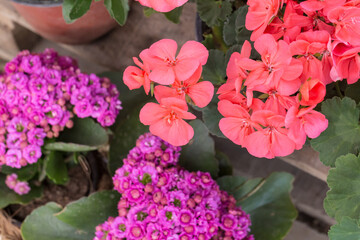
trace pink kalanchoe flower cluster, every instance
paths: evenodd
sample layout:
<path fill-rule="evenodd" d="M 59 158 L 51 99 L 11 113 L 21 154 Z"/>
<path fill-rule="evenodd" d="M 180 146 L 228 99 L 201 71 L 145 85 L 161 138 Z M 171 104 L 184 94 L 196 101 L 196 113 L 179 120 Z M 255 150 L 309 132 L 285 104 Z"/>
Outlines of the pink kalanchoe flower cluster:
<path fill-rule="evenodd" d="M 53 50 L 47 49 L 41 54 L 31 54 L 27 51 L 20 52 L 17 57 L 6 64 L 4 73 L 0 78 L 0 166 L 5 165 L 16 168 L 35 163 L 41 156 L 41 147 L 44 143 L 45 138 L 58 137 L 59 133 L 66 127 L 71 128 L 73 124 L 71 119 L 75 115 L 80 118 L 91 117 L 95 119 L 104 127 L 112 125 L 121 107 L 118 97 L 119 93 L 115 85 L 111 84 L 109 79 L 97 77 L 94 73 L 89 75 L 81 72 L 73 58 L 60 56 Z"/>
<path fill-rule="evenodd" d="M 155 135 L 176 146 L 181 146 L 187 144 L 192 138 L 194 134 L 193 128 L 184 120 L 191 120 L 197 117 L 188 111 L 187 101 L 191 101 L 197 106 L 202 108 L 209 104 L 214 94 L 214 87 L 210 81 L 199 81 L 202 73 L 202 66 L 206 64 L 209 54 L 206 48 L 200 43 L 193 41 L 189 41 L 185 43 L 177 54 L 177 44 L 174 40 L 168 39 L 162 39 L 140 53 L 140 59 L 144 62 L 142 63 L 135 57 L 134 62 L 139 67 L 131 66 L 127 67 L 124 73 L 124 83 L 132 90 L 143 86 L 147 95 L 150 91 L 151 85 L 158 84 L 154 89 L 155 98 L 159 103 L 148 103 L 141 109 L 140 116 L 140 121 L 146 125 L 150 125 L 150 132 Z"/>
<path fill-rule="evenodd" d="M 199 239 L 203 240 L 218 239 L 254 240 L 253 236 L 249 234 L 251 224 L 249 215 L 236 206 L 236 200 L 225 192 L 220 190 L 218 185 L 211 177 L 209 173 L 197 172 L 190 172 L 176 166 L 180 153 L 180 147 L 175 147 L 155 136 L 149 133 L 142 136 L 137 140 L 136 147 L 130 151 L 121 168 L 117 170 L 113 180 L 115 188 L 122 196 L 118 204 L 119 217 L 110 217 L 107 221 L 96 228 L 96 236 L 94 240 L 172 239 L 185 240 Z"/>
<path fill-rule="evenodd" d="M 19 181 L 18 178 L 17 174 L 12 174 L 7 176 L 5 182 L 7 186 L 15 192 L 20 195 L 24 195 L 28 193 L 31 189 L 28 183 L 29 182 Z"/>

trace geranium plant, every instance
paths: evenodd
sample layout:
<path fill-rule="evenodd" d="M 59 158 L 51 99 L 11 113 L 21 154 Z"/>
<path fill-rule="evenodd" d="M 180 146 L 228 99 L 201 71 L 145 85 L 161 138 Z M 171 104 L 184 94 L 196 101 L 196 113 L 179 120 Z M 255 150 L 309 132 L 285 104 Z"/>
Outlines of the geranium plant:
<path fill-rule="evenodd" d="M 65 184 L 68 179 L 65 158 L 77 160 L 77 156 L 88 151 L 95 150 L 108 143 L 108 133 L 106 128 L 113 124 L 121 108 L 118 89 L 106 78 L 101 78 L 93 74 L 86 74 L 81 72 L 74 59 L 58 55 L 54 50 L 48 49 L 43 52 L 35 55 L 25 50 L 5 65 L 5 71 L 1 76 L 0 84 L 1 88 L 0 105 L 1 110 L 0 173 L 0 189 L 1 193 L 0 208 L 4 207 L 10 203 L 23 203 L 41 195 L 39 184 L 35 186 L 33 182 L 42 181 L 47 177 L 57 184 Z"/>

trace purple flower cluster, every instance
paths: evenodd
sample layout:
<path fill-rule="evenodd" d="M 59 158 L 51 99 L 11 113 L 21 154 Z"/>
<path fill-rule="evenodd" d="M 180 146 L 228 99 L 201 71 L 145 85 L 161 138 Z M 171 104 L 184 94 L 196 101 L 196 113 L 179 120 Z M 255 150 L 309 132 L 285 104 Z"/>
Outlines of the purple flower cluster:
<path fill-rule="evenodd" d="M 94 240 L 119 240 L 123 239 L 132 240 L 139 239 L 198 240 L 228 240 L 232 239 L 243 240 L 254 240 L 253 236 L 249 234 L 251 222 L 249 215 L 236 206 L 236 200 L 225 192 L 220 190 L 218 185 L 211 177 L 209 173 L 199 172 L 189 172 L 177 166 L 180 148 L 175 147 L 155 136 L 148 134 L 143 135 L 137 140 L 136 147 L 131 150 L 124 162 L 124 166 L 117 170 L 113 180 L 115 188 L 122 196 L 118 204 L 118 217 L 111 217 L 104 223 L 97 226 Z"/>
<path fill-rule="evenodd" d="M 98 77 L 94 74 L 85 74 L 80 71 L 75 60 L 69 57 L 59 56 L 54 50 L 48 49 L 42 53 L 32 54 L 27 51 L 20 52 L 15 58 L 6 64 L 4 74 L 0 76 L 0 166 L 5 165 L 15 168 L 19 168 L 36 162 L 42 156 L 41 149 L 45 138 L 57 137 L 65 127 L 69 128 L 73 127 L 72 117 L 76 116 L 80 118 L 91 117 L 95 119 L 104 127 L 112 125 L 121 107 L 121 103 L 118 99 L 119 93 L 115 85 L 111 84 L 109 79 Z"/>
<path fill-rule="evenodd" d="M 11 174 L 7 176 L 5 182 L 7 186 L 15 192 L 20 195 L 24 195 L 28 193 L 31 189 L 28 183 L 29 182 L 19 181 L 18 178 L 17 174 Z"/>

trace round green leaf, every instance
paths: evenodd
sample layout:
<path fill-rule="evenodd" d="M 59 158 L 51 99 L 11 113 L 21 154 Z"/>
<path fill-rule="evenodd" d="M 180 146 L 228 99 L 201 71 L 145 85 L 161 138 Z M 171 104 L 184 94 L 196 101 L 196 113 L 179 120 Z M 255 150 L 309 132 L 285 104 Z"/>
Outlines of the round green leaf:
<path fill-rule="evenodd" d="M 120 195 L 115 191 L 102 191 L 80 199 L 67 205 L 62 211 L 56 214 L 56 217 L 63 222 L 68 224 L 75 228 L 86 232 L 90 234 L 94 232 L 96 226 L 102 223 L 108 219 L 108 217 L 112 216 L 114 217 L 118 215 L 117 209 L 117 205 L 120 199 Z"/>
<path fill-rule="evenodd" d="M 292 188 L 293 176 L 287 173 L 274 173 L 262 180 L 258 179 L 250 180 L 249 184 L 244 184 L 242 188 L 247 188 L 246 191 L 237 190 L 247 194 L 240 194 L 241 198 L 238 202 L 247 213 L 250 214 L 252 223 L 251 232 L 257 240 L 280 240 L 286 235 L 291 227 L 293 222 L 297 216 L 297 212 L 290 198 L 290 192 Z"/>
<path fill-rule="evenodd" d="M 327 181 L 330 189 L 328 192 L 324 202 L 324 207 L 328 215 L 335 218 L 338 222 L 343 217 L 347 216 L 356 219 L 360 218 L 360 158 L 352 154 L 349 154 L 344 156 L 339 157 L 336 161 L 336 167 L 330 170 Z"/>
<path fill-rule="evenodd" d="M 201 19 L 209 26 L 212 27 L 220 24 L 221 21 L 225 21 L 228 15 L 230 15 L 232 11 L 232 5 L 229 0 L 219 1 L 200 0 L 196 0 L 197 8 L 197 10 Z"/>
<path fill-rule="evenodd" d="M 90 118 L 73 118 L 74 124 L 73 128 L 64 130 L 60 135 L 57 141 L 59 142 L 75 144 L 80 145 L 79 148 L 82 145 L 92 147 L 98 147 L 108 143 L 108 134 L 106 130 L 99 124 Z M 76 145 L 70 145 L 67 147 L 73 147 L 78 147 Z M 54 146 L 51 143 L 50 146 Z M 50 148 L 47 145 L 46 148 Z M 55 150 L 60 150 L 59 148 Z"/>
<path fill-rule="evenodd" d="M 9 175 L 13 173 L 17 174 L 18 178 L 18 180 L 23 181 L 27 181 L 34 177 L 35 175 L 38 171 L 38 163 L 33 163 L 35 164 L 30 164 L 26 166 L 19 169 L 15 168 L 12 168 L 8 166 L 2 166 L 1 172 L 7 175 Z"/>
<path fill-rule="evenodd" d="M 54 151 L 51 151 L 46 157 L 45 162 L 46 168 L 46 174 L 50 180 L 51 179 L 55 184 L 65 184 L 69 179 L 66 163 L 65 162 L 62 153 Z"/>
<path fill-rule="evenodd" d="M 217 102 L 212 101 L 208 106 L 207 106 L 201 109 L 199 110 L 201 110 L 203 114 L 202 116 L 204 123 L 208 129 L 210 133 L 218 137 L 222 137 L 225 138 L 225 137 L 219 128 L 219 122 L 223 117 L 219 112 L 217 108 Z"/>
<path fill-rule="evenodd" d="M 335 160 L 340 156 L 350 153 L 357 154 L 360 147 L 360 137 L 359 114 L 359 110 L 357 109 L 355 101 L 346 97 L 342 99 L 335 97 L 322 103 L 322 113 L 325 115 L 329 122 L 328 128 L 317 138 L 311 140 L 312 147 L 320 153 L 320 159 L 326 166 L 335 166 Z"/>
<path fill-rule="evenodd" d="M 205 81 L 209 81 L 215 85 L 225 83 L 226 69 L 225 55 L 222 51 L 215 49 L 211 49 L 209 52 L 209 57 L 207 62 L 204 66 L 202 75 Z"/>
<path fill-rule="evenodd" d="M 355 220 L 348 217 L 344 217 L 339 223 L 331 227 L 331 228 L 328 234 L 330 239 L 331 240 L 360 240 L 360 222 L 359 220 Z"/>
<path fill-rule="evenodd" d="M 104 3 L 110 15 L 116 20 L 119 25 L 124 25 L 127 19 L 129 8 L 128 0 L 104 0 Z"/>
<path fill-rule="evenodd" d="M 136 141 L 140 135 L 149 131 L 148 125 L 147 127 L 140 122 L 139 117 L 140 107 L 134 109 L 132 113 L 126 116 L 124 120 L 118 124 L 116 130 L 114 131 L 114 135 L 110 144 L 109 157 L 109 170 L 113 175 L 117 169 L 122 166 L 123 163 L 122 160 L 127 157 L 128 152 L 135 146 Z"/>
<path fill-rule="evenodd" d="M 50 202 L 43 206 L 32 211 L 30 215 L 26 217 L 21 227 L 22 238 L 25 240 L 87 240 L 94 238 L 94 231 L 90 233 L 77 229 L 63 222 L 54 216 L 63 209 L 61 206 L 53 202 Z M 80 220 L 83 221 L 83 219 Z"/>
<path fill-rule="evenodd" d="M 246 178 L 239 176 L 224 176 L 222 177 L 221 177 L 216 180 L 221 190 L 225 191 L 230 194 L 232 195 L 241 188 L 246 181 Z"/>
<path fill-rule="evenodd" d="M 180 21 L 181 13 L 182 15 L 183 6 L 176 8 L 173 10 L 169 12 L 164 13 L 165 17 L 172 22 L 178 24 Z"/>
<path fill-rule="evenodd" d="M 45 145 L 45 149 L 48 150 L 53 151 L 72 152 L 82 152 L 95 150 L 99 147 L 91 146 L 89 146 L 71 143 L 57 142 L 53 142 L 55 143 L 49 143 Z"/>
<path fill-rule="evenodd" d="M 198 171 L 209 172 L 214 177 L 218 176 L 219 168 L 218 162 L 215 156 L 215 151 L 214 140 L 209 136 L 209 132 L 205 125 L 199 120 L 190 121 L 190 125 L 194 128 L 194 137 L 188 144 L 183 147 L 181 152 L 179 164 L 185 168 L 190 171 Z"/>

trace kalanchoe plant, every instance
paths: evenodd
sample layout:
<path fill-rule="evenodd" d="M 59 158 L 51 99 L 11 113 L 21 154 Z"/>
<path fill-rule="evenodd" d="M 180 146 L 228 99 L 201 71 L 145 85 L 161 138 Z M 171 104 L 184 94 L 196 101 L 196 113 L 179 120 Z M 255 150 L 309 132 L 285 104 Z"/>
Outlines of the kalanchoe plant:
<path fill-rule="evenodd" d="M 0 129 L 1 133 L 0 140 L 1 152 L 0 161 L 1 173 L 10 174 L 6 180 L 7 186 L 19 194 L 27 194 L 31 187 L 25 182 L 35 177 L 39 171 L 38 179 L 43 180 L 45 174 L 56 183 L 65 183 L 67 179 L 66 172 L 66 165 L 59 151 L 72 152 L 84 152 L 97 149 L 101 145 L 106 144 L 108 140 L 108 134 L 104 128 L 112 125 L 121 108 L 121 103 L 118 98 L 119 93 L 115 85 L 111 84 L 109 79 L 99 77 L 94 74 L 86 74 L 81 72 L 73 58 L 60 56 L 54 50 L 48 49 L 43 52 L 35 55 L 25 50 L 5 65 L 5 72 L 1 75 L 0 88 L 1 86 L 0 105 L 1 112 Z M 95 139 L 86 139 L 87 136 Z"/>
<path fill-rule="evenodd" d="M 176 167 L 179 157 L 180 148 L 172 145 L 151 134 L 144 134 L 138 139 L 135 147 L 129 153 L 122 167 L 117 170 L 113 180 L 115 189 L 122 195 L 118 205 L 119 216 L 115 218 L 111 217 L 104 223 L 98 226 L 94 240 L 107 239 L 171 239 L 175 238 L 184 240 L 196 239 L 244 239 L 249 240 L 254 239 L 249 233 L 251 224 L 249 216 L 240 207 L 236 207 L 236 200 L 225 192 L 220 190 L 217 184 L 208 173 L 198 172 L 190 172 L 182 168 Z"/>

